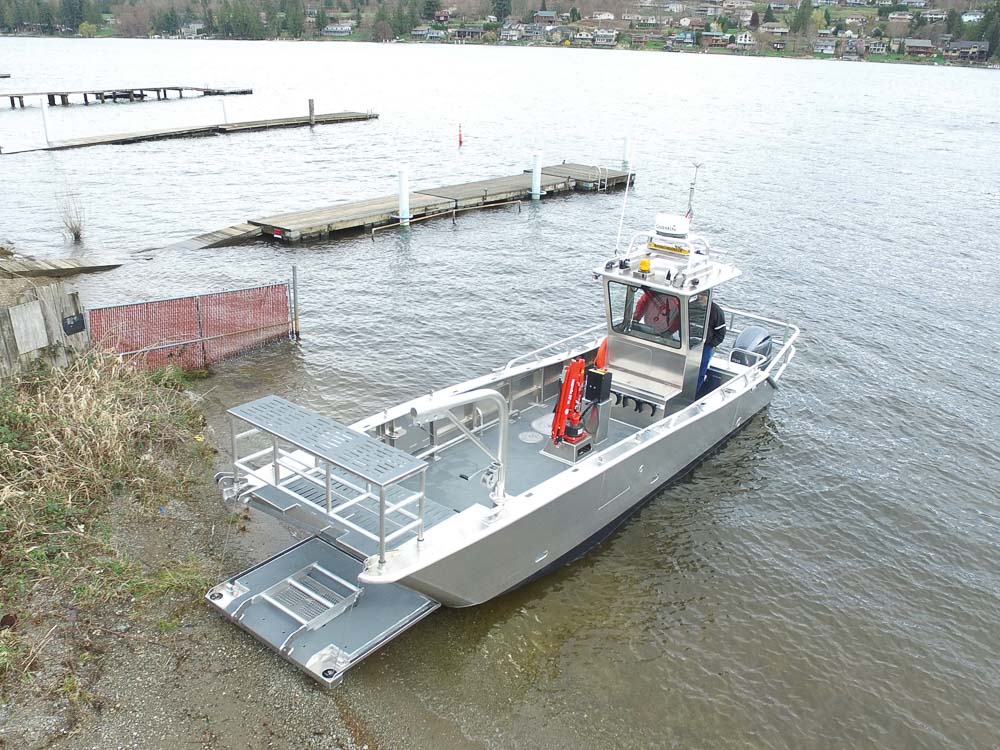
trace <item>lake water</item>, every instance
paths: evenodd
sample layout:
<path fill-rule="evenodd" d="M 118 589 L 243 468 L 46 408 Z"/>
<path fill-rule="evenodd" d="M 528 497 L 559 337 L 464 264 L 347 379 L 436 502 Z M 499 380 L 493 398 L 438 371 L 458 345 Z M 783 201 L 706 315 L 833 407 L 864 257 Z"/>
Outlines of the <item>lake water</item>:
<path fill-rule="evenodd" d="M 1000 73 L 982 70 L 588 50 L 308 43 L 0 39 L 0 69 L 13 73 L 4 91 L 103 85 L 253 86 L 254 96 L 50 109 L 52 139 L 222 121 L 222 101 L 230 121 L 304 113 L 310 96 L 321 111 L 374 109 L 379 121 L 276 132 L 0 157 L 0 240 L 41 258 L 76 252 L 60 235 L 60 195 L 76 191 L 87 213 L 84 252 L 125 262 L 121 269 L 77 282 L 87 304 L 97 306 L 288 278 L 292 262 L 302 272 L 303 342 L 222 365 L 209 385 L 216 408 L 274 391 L 348 421 L 446 383 L 482 373 L 516 354 L 601 319 L 599 291 L 588 271 L 613 252 L 622 194 L 560 196 L 524 210 L 499 209 L 382 233 L 290 247 L 266 243 L 193 253 L 160 250 L 171 242 L 257 216 L 394 192 L 397 165 L 409 165 L 415 187 L 508 174 L 527 167 L 536 148 L 548 162 L 619 163 L 624 135 L 633 135 L 638 179 L 626 211 L 626 228 L 642 229 L 658 210 L 684 210 L 693 161 L 703 162 L 695 205 L 696 227 L 746 272 L 721 294 L 724 302 L 801 325 L 801 346 L 771 409 L 586 559 L 502 599 L 471 610 L 440 612 L 348 675 L 341 694 L 394 745 L 450 747 L 989 748 L 1000 745 L 1000 480 L 997 333 L 1000 328 Z M 41 111 L 0 111 L 0 144 L 7 150 L 41 144 Z"/>

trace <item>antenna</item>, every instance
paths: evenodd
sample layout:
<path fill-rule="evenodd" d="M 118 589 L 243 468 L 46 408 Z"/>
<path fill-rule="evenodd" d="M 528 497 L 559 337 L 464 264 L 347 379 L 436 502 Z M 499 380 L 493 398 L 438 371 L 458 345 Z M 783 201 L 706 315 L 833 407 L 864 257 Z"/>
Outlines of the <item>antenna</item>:
<path fill-rule="evenodd" d="M 693 179 L 690 184 L 689 193 L 689 204 L 686 216 L 689 220 L 693 218 L 693 201 L 696 185 L 698 172 L 703 163 L 695 162 L 693 165 L 695 170 Z"/>
<path fill-rule="evenodd" d="M 622 208 L 616 241 L 615 256 L 619 254 L 620 243 L 622 234 L 629 190 L 632 180 L 632 173 L 631 166 L 634 161 L 634 150 L 631 158 L 625 165 L 626 177 L 626 184 L 625 188 Z"/>

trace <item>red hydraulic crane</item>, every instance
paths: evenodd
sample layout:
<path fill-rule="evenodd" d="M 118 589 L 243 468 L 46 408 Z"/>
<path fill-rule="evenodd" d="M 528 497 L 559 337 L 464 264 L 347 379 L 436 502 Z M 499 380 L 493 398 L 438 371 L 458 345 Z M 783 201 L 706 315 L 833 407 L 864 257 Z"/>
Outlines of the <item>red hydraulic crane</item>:
<path fill-rule="evenodd" d="M 575 358 L 567 366 L 557 407 L 553 421 L 551 437 L 556 444 L 564 440 L 571 443 L 576 443 L 583 439 L 586 435 L 581 423 L 581 417 L 579 406 L 584 385 L 586 362 L 583 358 Z"/>

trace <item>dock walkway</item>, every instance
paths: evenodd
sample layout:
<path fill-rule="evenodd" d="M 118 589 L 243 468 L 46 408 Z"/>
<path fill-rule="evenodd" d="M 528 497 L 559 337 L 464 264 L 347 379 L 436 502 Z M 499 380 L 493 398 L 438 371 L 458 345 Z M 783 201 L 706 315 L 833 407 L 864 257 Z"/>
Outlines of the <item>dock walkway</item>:
<path fill-rule="evenodd" d="M 291 242 L 327 235 L 334 232 L 362 228 L 367 229 L 398 222 L 399 200 L 397 194 L 250 220 L 246 224 L 258 227 L 263 235 Z M 530 198 L 532 174 L 528 171 L 521 174 L 441 187 L 423 189 L 410 193 L 410 221 L 439 215 L 453 214 L 457 211 L 501 205 Z M 572 191 L 600 191 L 624 186 L 628 180 L 634 180 L 634 172 L 574 163 L 565 163 L 541 168 L 541 187 L 545 196 Z"/>
<path fill-rule="evenodd" d="M 76 90 L 65 90 L 34 92 L 2 93 L 0 97 L 8 98 L 12 109 L 25 107 L 24 101 L 26 97 L 41 96 L 46 98 L 50 106 L 60 105 L 69 106 L 72 102 L 72 97 L 79 97 L 82 104 L 127 101 L 132 102 L 145 100 L 155 94 L 157 100 L 169 100 L 169 92 L 175 92 L 178 98 L 184 98 L 185 92 L 206 96 L 249 95 L 254 91 L 249 88 L 213 88 L 189 86 L 127 86 L 115 88 L 95 88 Z"/>
<path fill-rule="evenodd" d="M 31 278 L 40 278 L 44 277 L 57 278 L 83 273 L 91 273 L 104 271 L 116 268 L 122 264 L 116 263 L 97 263 L 81 257 L 70 258 L 39 260 L 21 258 L 17 259 L 11 258 L 0 259 L 0 279 Z"/>
<path fill-rule="evenodd" d="M 18 154 L 39 151 L 55 151 L 105 145 L 124 145 L 142 142 L 178 138 L 190 138 L 260 131 L 271 129 L 351 122 L 375 119 L 379 116 L 375 113 L 341 112 L 308 116 L 302 116 L 168 129 L 119 134 L 94 136 L 55 142 L 47 146 L 6 152 L 6 154 Z"/>

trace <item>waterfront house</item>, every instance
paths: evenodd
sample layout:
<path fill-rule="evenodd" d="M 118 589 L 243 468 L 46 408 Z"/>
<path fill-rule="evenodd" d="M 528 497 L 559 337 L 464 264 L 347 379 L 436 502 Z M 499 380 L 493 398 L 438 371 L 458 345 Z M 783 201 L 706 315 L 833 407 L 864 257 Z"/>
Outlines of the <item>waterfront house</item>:
<path fill-rule="evenodd" d="M 692 46 L 696 44 L 696 40 L 697 38 L 695 33 L 690 31 L 683 31 L 677 33 L 672 37 L 672 41 L 676 44 L 687 46 Z"/>
<path fill-rule="evenodd" d="M 842 59 L 847 60 L 857 60 L 864 49 L 863 43 L 861 43 L 859 39 L 852 36 L 845 39 L 841 55 Z"/>
<path fill-rule="evenodd" d="M 785 51 L 788 42 L 784 39 L 776 39 L 771 42 L 771 46 L 773 50 L 778 51 Z"/>
<path fill-rule="evenodd" d="M 523 24 L 512 22 L 507 22 L 501 27 L 499 34 L 499 41 L 506 42 L 516 42 L 522 39 L 524 32 L 524 28 Z"/>
<path fill-rule="evenodd" d="M 827 37 L 828 38 L 818 38 L 812 41 L 813 52 L 816 54 L 829 55 L 831 56 L 835 54 L 836 50 L 836 39 Z"/>
<path fill-rule="evenodd" d="M 968 62 L 985 62 L 989 56 L 989 43 L 986 41 L 956 41 L 948 44 L 944 51 L 944 55 L 947 59 Z"/>
<path fill-rule="evenodd" d="M 555 25 L 558 20 L 556 11 L 536 11 L 532 19 L 533 23 L 544 25 Z"/>
<path fill-rule="evenodd" d="M 473 27 L 463 27 L 449 30 L 456 40 L 471 41 L 481 41 L 483 34 L 483 29 L 480 27 Z"/>
<path fill-rule="evenodd" d="M 594 32 L 594 45 L 601 47 L 614 47 L 617 41 L 617 30 L 611 29 L 599 29 Z"/>
<path fill-rule="evenodd" d="M 889 46 L 886 40 L 878 38 L 867 38 L 865 45 L 865 51 L 867 55 L 886 55 L 889 51 Z"/>
<path fill-rule="evenodd" d="M 434 21 L 438 23 L 448 23 L 450 19 L 450 15 L 449 11 L 445 10 L 437 10 L 434 15 Z"/>
<path fill-rule="evenodd" d="M 711 32 L 703 32 L 701 36 L 701 45 L 708 48 L 725 48 L 728 44 L 729 36 L 722 32 L 709 31 Z"/>
<path fill-rule="evenodd" d="M 968 24 L 973 23 L 977 23 L 983 20 L 985 16 L 984 12 L 980 10 L 972 10 L 962 14 L 961 16 L 963 23 Z"/>
<path fill-rule="evenodd" d="M 761 32 L 778 37 L 787 37 L 790 32 L 789 28 L 778 22 L 770 22 L 763 24 L 760 28 Z"/>
<path fill-rule="evenodd" d="M 339 37 L 341 38 L 350 36 L 353 31 L 353 25 L 346 23 L 331 23 L 324 27 L 321 33 L 323 36 L 332 37 Z"/>
<path fill-rule="evenodd" d="M 930 56 L 936 54 L 936 49 L 930 40 L 924 39 L 906 38 L 903 42 L 903 50 L 905 55 L 920 56 Z"/>
<path fill-rule="evenodd" d="M 579 46 L 589 46 L 594 44 L 594 34 L 583 30 L 579 31 L 573 36 L 572 43 Z"/>
<path fill-rule="evenodd" d="M 540 40 L 545 38 L 545 28 L 542 24 L 532 23 L 523 25 L 522 34 L 523 38 L 529 41 L 533 41 Z"/>
<path fill-rule="evenodd" d="M 205 24 L 200 21 L 194 21 L 184 25 L 180 29 L 181 36 L 186 39 L 192 39 L 196 38 L 204 33 Z"/>
<path fill-rule="evenodd" d="M 590 19 L 597 21 L 615 21 L 615 16 L 613 13 L 605 11 L 600 11 L 592 14 Z"/>
<path fill-rule="evenodd" d="M 428 30 L 429 30 L 427 26 L 419 26 L 412 29 L 410 35 L 413 39 L 418 41 L 422 41 L 426 40 Z"/>
<path fill-rule="evenodd" d="M 736 36 L 736 47 L 738 51 L 747 52 L 757 50 L 757 41 L 752 32 L 744 31 Z"/>
<path fill-rule="evenodd" d="M 426 40 L 430 42 L 431 41 L 437 42 L 444 41 L 446 35 L 443 30 L 435 29 L 432 28 L 427 31 Z"/>

